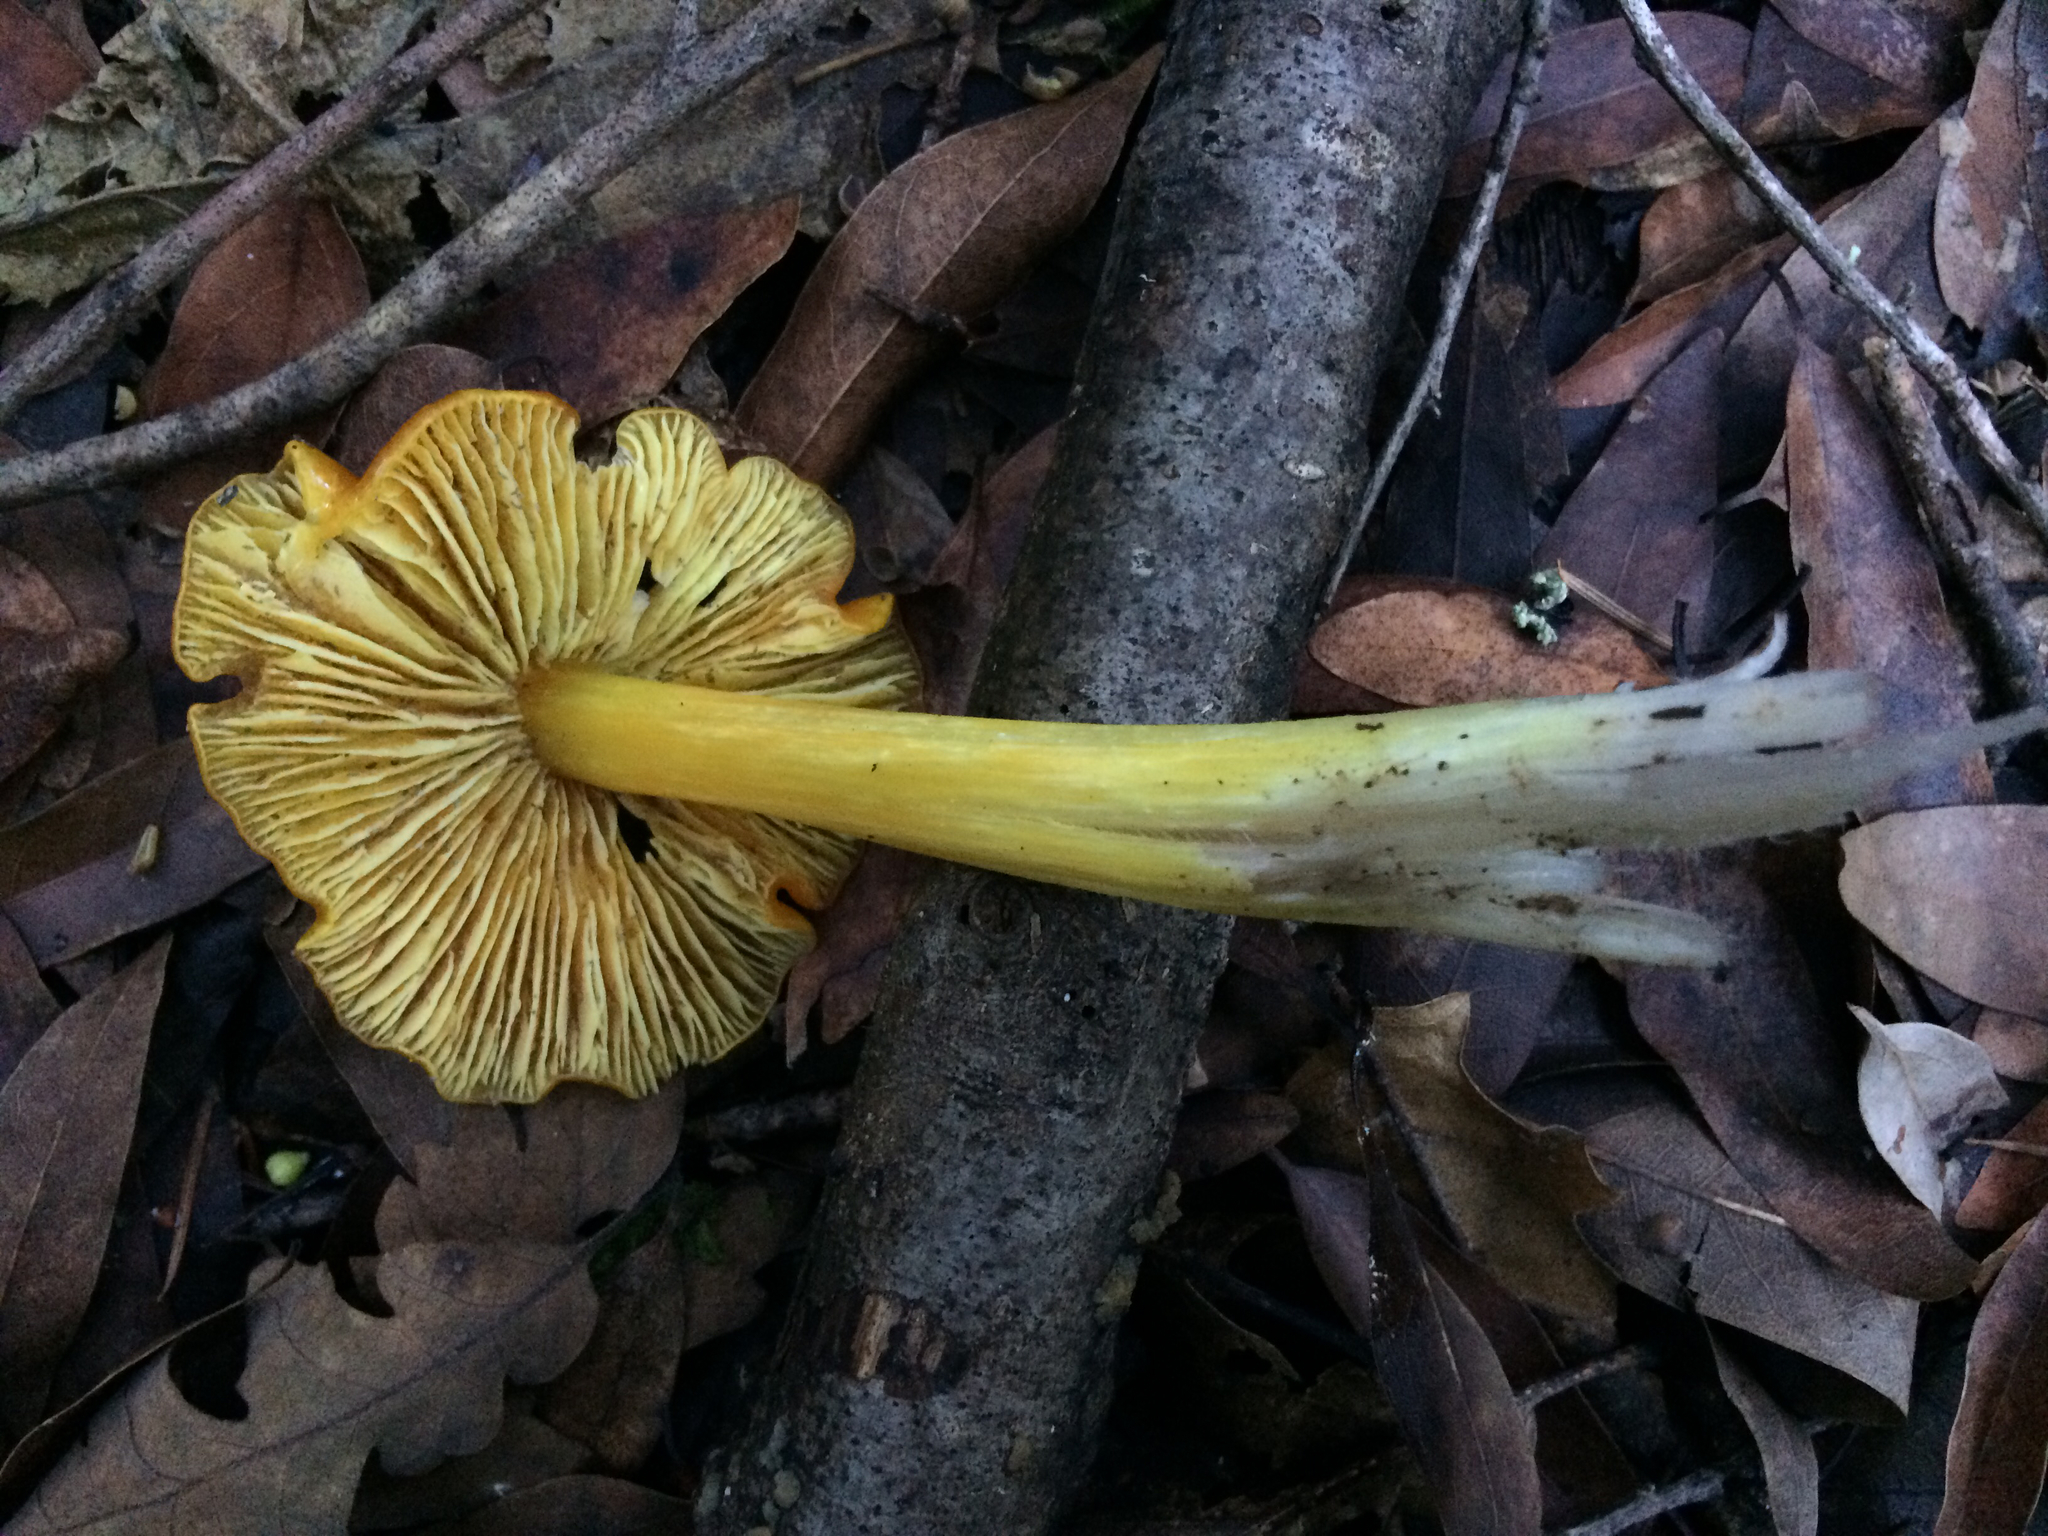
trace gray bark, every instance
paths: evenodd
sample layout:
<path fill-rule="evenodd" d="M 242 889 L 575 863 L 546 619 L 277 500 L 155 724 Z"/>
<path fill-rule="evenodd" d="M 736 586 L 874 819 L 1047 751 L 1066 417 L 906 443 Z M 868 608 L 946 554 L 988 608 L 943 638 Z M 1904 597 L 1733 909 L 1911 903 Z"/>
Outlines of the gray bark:
<path fill-rule="evenodd" d="M 973 700 L 973 712 L 1006 717 L 1134 722 L 1219 722 L 1280 716 L 1318 594 L 1369 467 L 1363 427 L 1397 309 L 1449 156 L 1489 71 L 1516 34 L 1514 0 L 1271 4 L 1184 0 L 1151 115 L 1133 158 L 1068 422 Z M 1110 1349 L 1137 1265 L 1132 1227 L 1149 1214 L 1192 1045 L 1223 958 L 1229 921 L 949 868 L 934 879 L 898 942 L 847 1110 L 841 1148 L 791 1316 L 752 1421 L 731 1452 L 705 1532 L 723 1536 L 769 1526 L 780 1536 L 1044 1532 L 1079 1483 L 1106 1403 Z"/>

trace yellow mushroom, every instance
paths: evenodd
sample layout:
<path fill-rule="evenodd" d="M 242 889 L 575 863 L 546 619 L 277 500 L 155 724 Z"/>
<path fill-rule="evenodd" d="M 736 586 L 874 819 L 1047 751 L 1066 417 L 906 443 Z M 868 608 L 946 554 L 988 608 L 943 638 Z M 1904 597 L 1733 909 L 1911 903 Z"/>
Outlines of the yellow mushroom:
<path fill-rule="evenodd" d="M 192 734 L 208 787 L 318 916 L 300 951 L 349 1029 L 422 1062 L 449 1099 L 529 1101 L 571 1078 L 644 1094 L 685 1063 L 717 1057 L 758 1025 L 811 929 L 799 910 L 828 901 L 862 837 L 1035 879 L 1220 912 L 1411 926 L 1634 960 L 1698 963 L 1718 955 L 1718 938 L 1694 917 L 1603 895 L 1588 846 L 1691 845 L 1824 822 L 1900 772 L 2003 732 L 1987 727 L 1901 742 L 1878 737 L 1880 687 L 1850 673 L 1331 720 L 1212 726 L 1112 726 L 892 714 L 916 701 L 916 665 L 884 598 L 836 600 L 854 553 L 849 523 L 823 492 L 763 457 L 727 466 L 710 431 L 685 412 L 643 410 L 623 420 L 609 465 L 576 461 L 573 411 L 545 394 L 469 391 L 427 407 L 399 432 L 360 479 L 304 444 L 210 497 L 191 522 L 173 643 L 192 677 L 240 676 L 238 696 L 192 710 Z"/>

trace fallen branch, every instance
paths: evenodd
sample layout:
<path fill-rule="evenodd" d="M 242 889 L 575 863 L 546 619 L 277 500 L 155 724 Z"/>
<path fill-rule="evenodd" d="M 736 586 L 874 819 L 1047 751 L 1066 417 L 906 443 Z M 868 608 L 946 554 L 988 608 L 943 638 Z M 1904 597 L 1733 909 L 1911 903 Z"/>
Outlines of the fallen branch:
<path fill-rule="evenodd" d="M 1887 338 L 1871 337 L 1865 345 L 1879 401 L 1891 431 L 1897 456 L 1922 513 L 1924 527 L 1953 580 L 1967 593 L 1974 610 L 1989 665 L 2011 708 L 2048 704 L 2048 675 L 1997 567 L 1990 541 L 1981 533 L 1975 500 L 1960 478 L 1945 449 L 1900 348 Z"/>
<path fill-rule="evenodd" d="M 477 0 L 451 22 L 369 75 L 350 95 L 285 140 L 169 232 L 102 280 L 0 375 L 0 423 L 10 418 L 27 399 L 61 382 L 74 367 L 96 355 L 150 306 L 159 291 L 191 268 L 224 237 L 298 185 L 400 103 L 520 17 L 537 8 L 542 0 Z"/>
<path fill-rule="evenodd" d="M 1440 400 L 1442 375 L 1478 262 L 1493 233 L 1494 218 L 1517 145 L 1538 92 L 1542 65 L 1550 47 L 1550 0 L 1527 0 L 1524 32 L 1504 110 L 1464 234 L 1441 284 L 1441 307 L 1424 365 L 1379 455 L 1328 578 L 1320 609 L 1327 611 L 1353 559 L 1372 512 L 1387 487 L 1400 454 L 1425 409 L 1435 410 Z"/>
<path fill-rule="evenodd" d="M 1650 72 L 1741 178 L 1766 204 L 1835 285 L 1901 348 L 1906 358 L 1950 408 L 1976 450 L 2024 514 L 2042 542 L 2048 545 L 2048 496 L 2029 476 L 2005 443 L 1958 365 L 1914 320 L 1891 302 L 1832 242 L 1809 213 L 1796 201 L 1698 84 L 1651 13 L 1646 0 L 1618 0 Z"/>
<path fill-rule="evenodd" d="M 0 508 L 94 487 L 159 468 L 340 400 L 402 346 L 421 337 L 496 272 L 566 222 L 578 206 L 693 112 L 724 96 L 768 63 L 790 40 L 834 10 L 833 0 L 767 0 L 708 39 L 695 34 L 695 0 L 682 0 L 665 62 L 615 114 L 579 137 L 568 149 L 405 278 L 355 323 L 264 378 L 196 406 L 114 433 L 0 464 Z"/>

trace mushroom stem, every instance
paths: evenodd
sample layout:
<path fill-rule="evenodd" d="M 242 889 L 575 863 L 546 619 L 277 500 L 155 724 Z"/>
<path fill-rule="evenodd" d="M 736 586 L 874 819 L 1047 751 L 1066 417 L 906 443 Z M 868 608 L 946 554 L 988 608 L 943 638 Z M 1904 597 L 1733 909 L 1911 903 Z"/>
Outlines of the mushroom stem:
<path fill-rule="evenodd" d="M 1110 894 L 1234 914 L 1406 926 L 1634 961 L 1703 964 L 1720 959 L 1719 937 L 1696 917 L 1602 894 L 1599 868 L 1581 849 L 1695 846 L 1828 822 L 1898 774 L 2012 731 L 1994 725 L 1902 739 L 1871 739 L 1882 718 L 1882 685 L 1858 674 L 1804 674 L 1761 682 L 1696 684 L 1636 693 L 1265 724 L 1128 726 L 993 720 L 887 712 L 555 667 L 531 673 L 520 685 L 520 706 L 536 757 L 553 772 L 619 793 L 701 802 L 766 814 L 980 867 Z"/>

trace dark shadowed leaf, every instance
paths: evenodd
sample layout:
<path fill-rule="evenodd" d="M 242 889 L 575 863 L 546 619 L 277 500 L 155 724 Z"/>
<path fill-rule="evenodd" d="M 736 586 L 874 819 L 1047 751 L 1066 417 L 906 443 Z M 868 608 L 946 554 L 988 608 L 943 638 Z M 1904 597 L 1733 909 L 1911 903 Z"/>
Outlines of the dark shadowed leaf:
<path fill-rule="evenodd" d="M 902 166 L 864 200 L 809 279 L 786 328 L 738 405 L 738 426 L 807 478 L 831 485 L 848 468 L 893 392 L 953 344 L 945 325 L 977 319 L 1087 215 L 1119 157 L 1128 126 L 1158 66 L 1156 51 L 1103 85 L 947 138 Z"/>
<path fill-rule="evenodd" d="M 1755 1441 L 1764 1473 L 1766 1494 L 1778 1536 L 1816 1536 L 1820 1519 L 1819 1468 L 1811 1435 L 1792 1412 L 1779 1402 L 1746 1366 L 1719 1329 L 1708 1324 L 1707 1333 L 1720 1382 L 1741 1415 Z"/>
<path fill-rule="evenodd" d="M 1184 1100 L 1177 1120 L 1167 1166 L 1186 1182 L 1211 1177 L 1244 1163 L 1284 1141 L 1300 1123 L 1300 1113 L 1286 1096 L 1271 1093 L 1227 1088 L 1196 1094 Z"/>
<path fill-rule="evenodd" d="M 1739 849 L 1664 856 L 1649 881 L 1660 894 L 1712 920 L 1729 938 L 1729 961 L 1711 970 L 1630 967 L 1625 981 L 1630 1009 L 1643 1038 L 1674 1068 L 1732 1163 L 1800 1237 L 1854 1276 L 1895 1295 L 1933 1301 L 1967 1287 L 1975 1265 L 1945 1234 L 1939 1222 L 1862 1150 L 1866 1141 L 1855 1096 L 1853 1061 L 1826 1016 L 1792 933 Z"/>
<path fill-rule="evenodd" d="M 0 917 L 0 1083 L 4 1081 L 51 1022 L 63 1011 L 56 998 L 51 994 L 18 931 L 6 919 Z"/>
<path fill-rule="evenodd" d="M 2027 1527 L 2042 1487 L 2044 1465 L 2048 1465 L 2048 1223 L 2037 1221 L 2013 1251 L 1987 1295 L 1971 1332 L 1963 1394 L 1948 1444 L 1945 1492 L 1934 1536 L 2019 1536 Z"/>
<path fill-rule="evenodd" d="M 1364 929 L 1351 936 L 1367 995 L 1378 1005 L 1412 1006 L 1455 991 L 1468 994 L 1471 1017 L 1461 1057 L 1464 1068 L 1479 1091 L 1496 1098 L 1505 1092 L 1527 1062 L 1543 1024 L 1558 997 L 1573 963 L 1570 956 L 1406 930 Z"/>
<path fill-rule="evenodd" d="M 12 1439 L 26 1432 L 42 1415 L 53 1370 L 85 1314 L 99 1271 L 135 1121 L 144 1064 L 170 949 L 168 936 L 58 1018 L 23 1058 L 0 1092 L 0 1361 L 0 1425 Z"/>
<path fill-rule="evenodd" d="M 503 1416 L 503 1382 L 546 1381 L 573 1360 L 595 1322 L 596 1308 L 581 1249 L 523 1243 L 488 1246 L 435 1242 L 388 1254 L 376 1264 L 377 1289 L 393 1315 L 377 1317 L 348 1306 L 322 1267 L 295 1268 L 249 1307 L 247 1361 L 238 1386 L 248 1412 L 234 1421 L 212 1417 L 185 1401 L 161 1357 L 95 1417 L 85 1445 L 61 1462 L 9 1526 L 10 1534 L 89 1530 L 107 1536 L 142 1535 L 180 1528 L 237 1536 L 289 1529 L 312 1536 L 342 1536 L 359 1470 L 374 1451 L 387 1472 L 422 1473 L 448 1455 L 479 1451 L 494 1437 Z"/>
<path fill-rule="evenodd" d="M 1457 992 L 1417 1007 L 1376 1009 L 1373 1024 L 1381 1079 L 1440 1206 L 1463 1247 L 1518 1297 L 1572 1317 L 1606 1319 L 1613 1309 L 1613 1286 L 1574 1228 L 1574 1217 L 1612 1202 L 1612 1192 L 1602 1183 L 1577 1133 L 1558 1127 L 1536 1127 L 1509 1113 L 1476 1089 L 1459 1063 L 1471 1012 L 1467 995 Z"/>
<path fill-rule="evenodd" d="M 687 1326 L 684 1349 L 692 1349 L 745 1326 L 763 1311 L 769 1295 L 754 1277 L 757 1270 L 798 1241 L 809 1208 L 803 1179 L 770 1173 L 746 1178 L 726 1186 L 698 1204 L 694 1216 L 686 1211 L 679 1227 L 686 1257 Z"/>
<path fill-rule="evenodd" d="M 229 816 L 206 794 L 188 742 L 179 739 L 87 785 L 29 821 L 0 832 L 0 910 L 15 924 L 38 964 L 45 967 L 75 957 L 123 935 L 179 915 L 264 867 L 264 860 L 244 843 Z M 147 828 L 156 827 L 154 862 L 135 858 Z"/>
<path fill-rule="evenodd" d="M 1971 1030 L 1971 1038 L 1986 1051 L 1999 1075 L 2033 1083 L 2048 1083 L 2048 1024 L 2018 1014 L 1987 1008 L 1980 1011 Z"/>
<path fill-rule="evenodd" d="M 801 1054 L 809 1038 L 807 1021 L 814 1006 L 820 1011 L 820 1036 L 828 1045 L 842 1039 L 869 1016 L 879 994 L 883 967 L 895 936 L 917 892 L 933 866 L 932 861 L 915 854 L 872 843 L 862 850 L 857 864 L 831 906 L 814 919 L 818 943 L 792 967 L 786 988 L 785 1043 L 789 1060 Z"/>
<path fill-rule="evenodd" d="M 330 454 L 355 474 L 363 474 L 378 451 L 415 412 L 446 395 L 464 389 L 488 387 L 497 375 L 489 360 L 458 347 L 425 343 L 405 348 L 393 355 L 346 405 L 329 446 Z"/>
<path fill-rule="evenodd" d="M 1933 254 L 1945 302 L 1969 327 L 1984 333 L 1984 346 L 2001 353 L 2010 348 L 2025 317 L 2037 314 L 2048 297 L 2048 273 L 2043 273 L 2040 243 L 2031 229 L 2026 180 L 2033 125 L 2022 106 L 2016 46 L 2021 0 L 2007 0 L 1983 44 L 1964 117 L 1942 138 L 1943 166 L 1936 197 Z"/>
<path fill-rule="evenodd" d="M 1723 365 L 1723 475 L 1748 475 L 1765 464 L 1779 435 L 1784 394 L 1796 361 L 1801 336 L 1845 359 L 1869 326 L 1853 303 L 1833 291 L 1829 280 L 1810 256 L 1801 251 L 1784 262 L 1781 282 L 1768 287 L 1731 337 Z M 1839 250 L 1856 249 L 1859 268 L 1883 291 L 1901 296 L 1910 314 L 1934 335 L 1942 334 L 1948 319 L 1932 265 L 1932 201 L 1942 162 L 1939 150 L 1940 123 L 1926 129 L 1889 170 L 1825 218 L 1821 225 Z"/>
<path fill-rule="evenodd" d="M 64 39 L 16 0 L 0 0 L 0 145 L 11 149 L 20 144 L 40 119 L 91 78 L 91 72 Z"/>
<path fill-rule="evenodd" d="M 1937 572 L 1910 493 L 1892 459 L 1878 423 L 1837 361 L 1802 338 L 1787 400 L 1785 459 L 1793 555 L 1813 569 L 1803 594 L 1809 620 L 1808 661 L 1811 668 L 1866 670 L 1896 685 L 1887 707 L 1901 731 L 1968 722 L 1971 664 L 1947 613 Z M 1869 809 L 1904 809 L 1991 798 L 1990 778 L 1980 752 L 1958 764 L 1912 776 L 1884 793 Z"/>
<path fill-rule="evenodd" d="M 1925 93 L 1896 86 L 1815 45 L 1790 26 L 1771 6 L 1764 6 L 1758 16 L 1745 74 L 1741 122 L 1746 135 L 1754 142 L 1770 145 L 1808 143 L 1833 139 L 1853 139 L 1904 127 L 1919 127 L 1935 119 L 1951 97 L 1946 90 Z"/>
<path fill-rule="evenodd" d="M 1911 1385 L 1917 1304 L 1886 1295 L 1829 1263 L 1798 1238 L 1693 1118 L 1677 1105 L 1657 1101 L 1588 1126 L 1585 1141 L 1598 1169 L 1623 1195 L 1617 1205 L 1581 1217 L 1581 1228 L 1607 1265 L 1624 1281 L 1672 1306 L 1696 1308 L 1701 1315 L 1741 1328 L 1863 1381 L 1903 1411 Z"/>
<path fill-rule="evenodd" d="M 519 1490 L 584 1470 L 590 1463 L 590 1453 L 584 1446 L 544 1424 L 529 1412 L 508 1411 L 504 1424 L 490 1444 L 473 1454 L 452 1456 L 429 1472 L 405 1478 L 386 1474 L 377 1460 L 372 1458 L 357 1489 L 348 1522 L 351 1536 L 455 1519 L 485 1509 Z"/>
<path fill-rule="evenodd" d="M 1542 647 L 1514 627 L 1510 615 L 1514 599 L 1487 589 L 1414 577 L 1365 577 L 1348 580 L 1338 597 L 1336 611 L 1312 633 L 1310 655 L 1336 677 L 1401 704 L 1423 706 L 1490 700 L 1608 692 L 1624 682 L 1647 688 L 1668 681 L 1627 632 L 1595 612 L 1577 613 L 1554 646 Z"/>
<path fill-rule="evenodd" d="M 1852 915 L 1888 948 L 1946 988 L 1995 1008 L 2040 1019 L 2048 1016 L 2048 854 L 2048 808 L 2024 806 L 1958 806 L 1890 816 L 1849 833 L 1843 840 L 1842 896 Z"/>
<path fill-rule="evenodd" d="M 1992 1150 L 1955 1214 L 1956 1225 L 1968 1230 L 2008 1233 L 2038 1214 L 2048 1202 L 2048 1100 L 2041 1101 L 1998 1139 L 2041 1149 L 2038 1154 L 2002 1149 Z"/>
<path fill-rule="evenodd" d="M 1660 631 L 1670 632 L 1674 602 L 1685 601 L 1696 614 L 1704 604 L 1712 569 L 1715 531 L 1703 519 L 1719 499 L 1717 467 L 1718 442 L 1715 383 L 1723 346 L 1722 332 L 1709 328 L 1663 368 L 1636 399 L 1600 457 L 1563 508 L 1556 525 L 1537 551 L 1537 566 L 1560 565 Z"/>
<path fill-rule="evenodd" d="M 1960 5 L 1915 3 L 1911 0 L 1779 0 L 1773 7 L 1790 25 L 1817 46 L 1876 77 L 1917 95 L 1940 96 L 1958 85 L 1966 69 L 1963 32 L 1972 8 Z"/>
<path fill-rule="evenodd" d="M 1562 32 L 1554 41 L 1544 72 L 1542 93 L 1532 111 L 1512 163 L 1511 176 L 1518 181 L 1566 179 L 1594 184 L 1657 184 L 1615 177 L 1615 169 L 1696 138 L 1696 131 L 1680 109 L 1636 61 L 1633 38 L 1624 21 L 1615 18 Z M 1694 12 L 1675 12 L 1663 22 L 1674 47 L 1719 106 L 1730 110 L 1739 99 L 1750 32 L 1735 22 Z M 1506 96 L 1512 59 L 1504 60 L 1470 120 L 1446 186 L 1446 196 L 1465 196 L 1477 187 Z"/>
<path fill-rule="evenodd" d="M 666 1536 L 689 1528 L 689 1506 L 684 1502 L 635 1483 L 592 1475 L 557 1478 L 510 1495 L 464 1518 L 446 1531 L 444 1536 L 554 1536 L 573 1531 L 579 1536 Z"/>
<path fill-rule="evenodd" d="M 570 403 L 590 425 L 648 402 L 677 370 L 690 346 L 748 285 L 786 252 L 796 232 L 797 201 L 786 199 L 768 206 L 705 218 L 675 217 L 622 237 L 604 240 L 542 269 L 455 332 L 454 341 L 500 364 L 537 358 L 543 366 L 548 389 Z"/>
<path fill-rule="evenodd" d="M 289 198 L 270 207 L 224 239 L 196 267 L 175 312 L 165 349 L 147 376 L 141 393 L 144 417 L 153 418 L 200 403 L 259 378 L 296 357 L 359 317 L 369 306 L 367 278 L 354 246 L 327 203 Z M 262 432 L 231 447 L 212 451 L 158 474 L 145 489 L 144 512 L 151 523 L 170 532 L 181 531 L 200 502 L 239 472 L 267 470 L 294 429 Z M 323 412 L 319 422 L 301 423 L 297 430 L 320 441 L 333 414 Z"/>
<path fill-rule="evenodd" d="M 1318 1270 L 1353 1325 L 1370 1338 L 1380 1377 L 1429 1486 L 1447 1536 L 1526 1536 L 1540 1528 L 1541 1498 L 1530 1428 L 1488 1338 L 1452 1288 L 1426 1266 L 1392 1182 L 1375 1160 L 1371 1178 L 1287 1164 L 1290 1189 Z"/>

